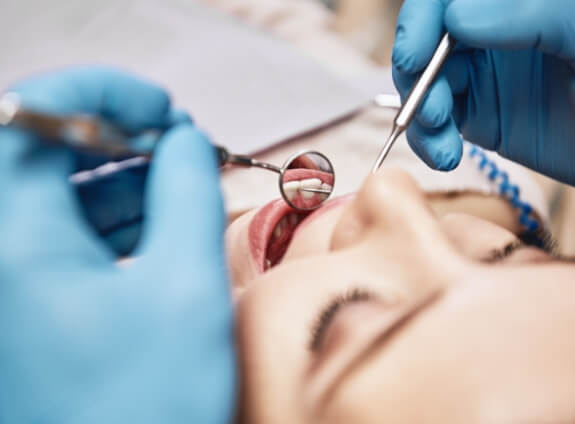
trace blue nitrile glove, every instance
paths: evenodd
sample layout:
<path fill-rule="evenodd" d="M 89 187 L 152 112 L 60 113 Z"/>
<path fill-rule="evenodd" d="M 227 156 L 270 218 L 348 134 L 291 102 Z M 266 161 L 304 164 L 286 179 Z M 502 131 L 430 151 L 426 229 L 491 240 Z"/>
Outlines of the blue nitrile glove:
<path fill-rule="evenodd" d="M 79 213 L 77 199 L 66 178 L 74 165 L 71 151 L 45 147 L 31 134 L 12 129 L 0 129 L 0 423 L 229 423 L 233 415 L 235 380 L 232 317 L 222 239 L 224 219 L 215 153 L 207 139 L 186 119 L 168 129 L 159 146 L 151 167 L 145 201 L 146 218 L 135 261 L 117 266 L 112 255 Z M 137 129 L 168 122 L 172 113 L 168 95 L 159 88 L 116 71 L 88 68 L 73 69 L 38 77 L 17 87 L 25 103 L 55 113 L 97 113 L 126 128 Z"/>
<path fill-rule="evenodd" d="M 445 29 L 459 42 L 445 66 L 443 74 L 436 82 L 407 132 L 409 143 L 417 154 L 431 167 L 446 170 L 454 168 L 461 158 L 461 140 L 458 129 L 466 139 L 559 180 L 575 185 L 575 15 L 572 0 L 405 0 L 399 17 L 393 54 L 394 82 L 403 97 L 407 94 L 417 75 L 427 64 Z"/>
<path fill-rule="evenodd" d="M 83 183 L 76 188 L 80 201 L 80 205 L 84 216 L 101 239 L 117 256 L 125 256 L 131 254 L 137 246 L 141 235 L 144 203 L 144 195 L 149 169 L 148 165 L 126 169 L 121 172 L 107 175 L 103 178 Z"/>

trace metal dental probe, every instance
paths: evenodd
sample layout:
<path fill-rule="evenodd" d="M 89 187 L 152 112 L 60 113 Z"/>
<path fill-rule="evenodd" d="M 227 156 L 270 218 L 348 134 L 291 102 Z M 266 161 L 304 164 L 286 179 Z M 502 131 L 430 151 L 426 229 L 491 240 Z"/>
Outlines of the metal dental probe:
<path fill-rule="evenodd" d="M 371 172 L 376 173 L 379 169 L 389 153 L 393 145 L 399 136 L 407 129 L 413 118 L 419 106 L 423 100 L 429 88 L 434 81 L 453 47 L 455 43 L 449 34 L 445 34 L 441 40 L 430 61 L 423 73 L 413 87 L 407 98 L 399 110 L 394 119 L 391 132 L 377 158 Z"/>

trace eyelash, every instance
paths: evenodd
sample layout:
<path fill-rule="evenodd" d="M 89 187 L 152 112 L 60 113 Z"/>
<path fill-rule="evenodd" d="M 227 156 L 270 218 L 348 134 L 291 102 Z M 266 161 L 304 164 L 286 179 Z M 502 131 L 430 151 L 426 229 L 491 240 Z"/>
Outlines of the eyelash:
<path fill-rule="evenodd" d="M 548 231 L 541 231 L 536 233 L 524 233 L 519 235 L 516 241 L 512 242 L 500 249 L 493 250 L 490 255 L 483 261 L 489 263 L 496 263 L 501 261 L 508 257 L 520 248 L 527 247 L 534 247 L 543 251 L 556 259 L 562 260 L 562 258 L 557 252 L 557 242 Z"/>
<path fill-rule="evenodd" d="M 490 263 L 497 263 L 503 260 L 522 247 L 525 246 L 523 242 L 519 240 L 510 243 L 500 249 L 496 249 L 490 252 L 489 256 L 483 262 Z"/>
<path fill-rule="evenodd" d="M 338 295 L 329 301 L 327 305 L 322 309 L 311 330 L 311 336 L 309 344 L 309 350 L 313 352 L 318 352 L 328 328 L 333 321 L 338 312 L 346 305 L 357 302 L 364 302 L 369 301 L 375 298 L 374 294 L 368 290 L 356 288 L 349 291 L 343 294 Z"/>
<path fill-rule="evenodd" d="M 539 248 L 545 252 L 551 255 L 556 255 L 558 248 L 558 244 L 549 231 L 544 229 L 534 232 L 529 232 L 521 233 L 518 237 L 526 246 L 535 247 Z"/>

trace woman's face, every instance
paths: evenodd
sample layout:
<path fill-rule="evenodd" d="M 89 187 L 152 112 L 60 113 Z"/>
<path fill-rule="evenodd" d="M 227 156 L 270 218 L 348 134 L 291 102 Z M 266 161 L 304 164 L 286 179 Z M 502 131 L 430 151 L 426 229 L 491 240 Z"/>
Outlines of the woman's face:
<path fill-rule="evenodd" d="M 335 200 L 302 220 L 293 216 L 278 202 L 238 218 L 228 229 L 227 244 L 238 303 L 238 339 L 242 378 L 241 421 L 249 423 L 314 423 L 511 422 L 570 422 L 575 419 L 575 336 L 575 266 L 531 247 L 520 246 L 513 234 L 483 219 L 463 214 L 450 214 L 437 218 L 414 181 L 402 172 L 384 172 L 367 180 L 356 196 Z"/>

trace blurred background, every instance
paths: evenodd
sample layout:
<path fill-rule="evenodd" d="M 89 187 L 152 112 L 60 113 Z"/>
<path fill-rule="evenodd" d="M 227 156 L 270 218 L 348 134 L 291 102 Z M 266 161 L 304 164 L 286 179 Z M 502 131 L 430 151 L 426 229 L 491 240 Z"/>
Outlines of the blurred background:
<path fill-rule="evenodd" d="M 323 3 L 335 13 L 334 29 L 351 43 L 378 63 L 386 66 L 390 65 L 392 47 L 397 16 L 401 7 L 402 0 L 323 0 Z"/>

